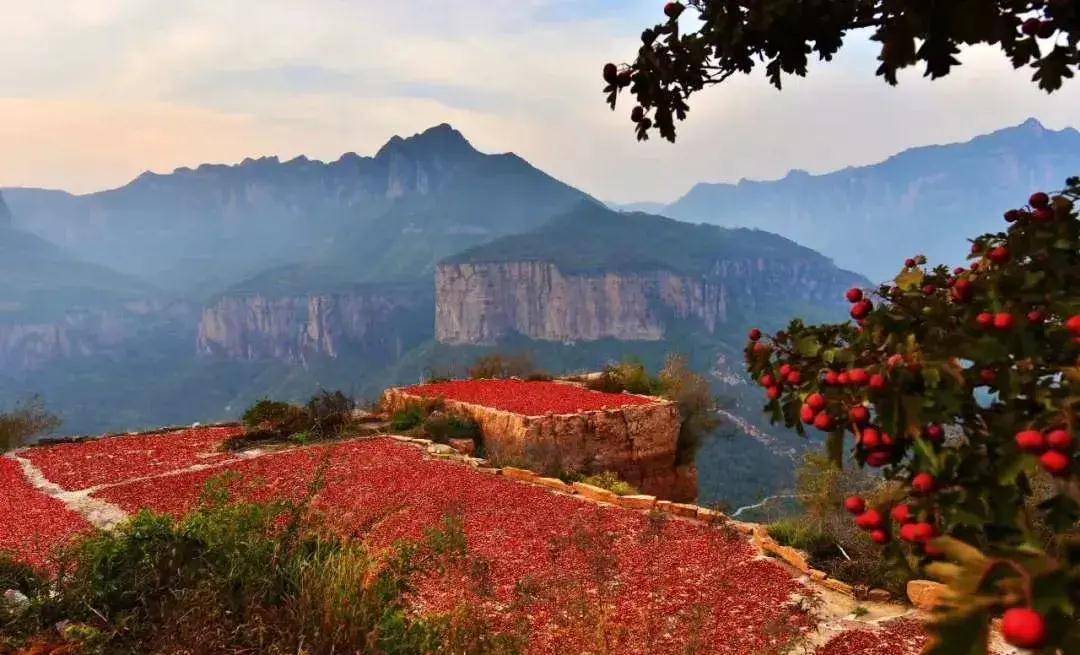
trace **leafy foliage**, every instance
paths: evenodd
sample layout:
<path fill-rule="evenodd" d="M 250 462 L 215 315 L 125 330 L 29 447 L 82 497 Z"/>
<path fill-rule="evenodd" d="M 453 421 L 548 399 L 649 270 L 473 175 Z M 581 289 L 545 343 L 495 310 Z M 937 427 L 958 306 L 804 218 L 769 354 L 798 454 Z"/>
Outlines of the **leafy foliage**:
<path fill-rule="evenodd" d="M 922 64 L 926 77 L 939 78 L 948 75 L 959 62 L 956 57 L 962 48 L 986 43 L 1000 48 L 1015 68 L 1029 67 L 1039 88 L 1053 93 L 1080 68 L 1080 7 L 1073 0 L 1012 0 L 933 2 L 911 0 L 763 0 L 755 2 L 736 2 L 728 0 L 691 0 L 666 4 L 665 21 L 641 32 L 641 45 L 634 61 L 627 65 L 606 64 L 603 71 L 608 102 L 615 109 L 619 93 L 627 89 L 637 102 L 631 113 L 638 139 L 645 140 L 653 129 L 672 142 L 676 136 L 675 119 L 685 120 L 690 96 L 706 87 L 723 82 L 736 73 L 750 74 L 761 61 L 770 84 L 781 89 L 784 75 L 805 76 L 812 57 L 831 62 L 850 31 L 863 28 L 873 30 L 872 40 L 880 44 L 878 75 L 891 85 L 897 84 L 899 70 Z M 696 12 L 700 24 L 693 30 L 683 30 L 680 21 L 686 8 Z"/>
<path fill-rule="evenodd" d="M 54 430 L 60 426 L 61 422 L 59 418 L 46 410 L 40 397 L 35 396 L 28 400 L 17 405 L 12 411 L 5 413 L 0 413 L 0 453 L 17 448 L 23 444 L 32 437 Z"/>
<path fill-rule="evenodd" d="M 1080 388 L 1080 224 L 1073 205 L 1080 196 L 1080 179 L 1072 177 L 1060 195 L 1033 194 L 1027 207 L 1005 213 L 1008 230 L 975 238 L 969 268 L 926 268 L 923 256 L 911 257 L 893 284 L 878 288 L 876 302 L 859 289 L 848 291 L 854 324 L 808 326 L 797 320 L 768 340 L 754 330 L 746 350 L 749 372 L 767 389 L 771 417 L 803 432 L 807 423 L 826 433 L 829 456 L 839 465 L 844 457 L 846 432 L 856 436 L 852 455 L 858 463 L 882 469 L 886 478 L 900 483 L 904 498 L 891 498 L 867 507 L 858 497 L 848 509 L 858 515 L 857 524 L 885 547 L 885 554 L 950 583 L 956 595 L 939 620 L 935 653 L 985 653 L 986 624 L 991 615 L 1010 608 L 1034 609 L 1043 637 L 1038 641 L 1071 653 L 1080 641 L 1080 563 L 1080 492 L 1075 451 Z"/>
<path fill-rule="evenodd" d="M 241 448 L 249 444 L 262 441 L 278 441 L 291 438 L 306 443 L 313 440 L 322 440 L 335 438 L 341 434 L 351 419 L 356 403 L 340 391 L 321 390 L 302 407 L 283 402 L 266 399 L 259 400 L 245 411 L 242 418 L 245 428 L 245 434 L 225 442 L 227 448 Z"/>
<path fill-rule="evenodd" d="M 628 495 L 632 495 L 640 493 L 634 486 L 622 480 L 616 473 L 609 471 L 585 477 L 580 480 L 581 482 L 607 490 L 621 496 Z"/>
<path fill-rule="evenodd" d="M 534 380 L 550 379 L 552 377 L 537 369 L 531 357 L 527 354 L 515 354 L 509 355 L 497 352 L 478 357 L 469 369 L 468 374 L 470 379 L 505 379 L 514 378 Z"/>

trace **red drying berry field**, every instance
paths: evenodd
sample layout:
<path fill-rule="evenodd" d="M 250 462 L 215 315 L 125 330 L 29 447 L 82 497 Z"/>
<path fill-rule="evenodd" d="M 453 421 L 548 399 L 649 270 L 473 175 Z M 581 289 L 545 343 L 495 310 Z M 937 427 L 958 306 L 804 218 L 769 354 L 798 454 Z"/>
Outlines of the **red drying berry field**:
<path fill-rule="evenodd" d="M 470 380 L 420 385 L 407 388 L 407 393 L 432 398 L 442 397 L 451 400 L 480 405 L 526 415 L 535 416 L 549 413 L 564 414 L 650 404 L 656 401 L 645 397 L 627 394 L 618 394 L 593 391 L 570 384 L 540 381 L 498 380 Z"/>
<path fill-rule="evenodd" d="M 262 499 L 300 496 L 321 465 L 325 467 L 325 486 L 314 502 L 336 528 L 380 548 L 401 539 L 418 538 L 449 515 L 461 516 L 471 555 L 484 562 L 485 582 L 479 585 L 472 577 L 433 576 L 419 582 L 416 603 L 423 610 L 452 610 L 464 601 L 484 610 L 498 627 L 528 626 L 531 653 L 595 652 L 600 638 L 614 650 L 629 653 L 683 653 L 693 639 L 709 645 L 708 652 L 726 654 L 768 652 L 813 624 L 808 616 L 788 602 L 801 587 L 783 567 L 755 558 L 755 553 L 739 535 L 686 521 L 651 519 L 642 513 L 596 505 L 451 463 L 426 459 L 420 451 L 387 439 L 297 450 L 229 463 L 215 471 L 200 471 L 112 487 L 94 494 L 131 512 L 144 507 L 180 514 L 194 505 L 206 480 L 223 471 L 236 472 L 232 486 L 236 498 Z"/>
<path fill-rule="evenodd" d="M 26 479 L 19 463 L 7 457 L 0 457 L 0 550 L 18 554 L 21 560 L 33 566 L 48 569 L 52 566 L 51 557 L 57 549 L 75 535 L 90 529 L 90 525 L 81 516 L 70 510 L 61 502 L 38 491 Z"/>
<path fill-rule="evenodd" d="M 873 631 L 859 629 L 847 631 L 835 637 L 818 650 L 815 655 L 907 655 L 921 652 L 927 641 L 927 634 L 918 622 L 906 619 L 898 619 L 884 625 L 881 630 Z"/>
<path fill-rule="evenodd" d="M 185 429 L 166 434 L 154 434 L 114 437 L 76 443 L 61 444 L 30 449 L 23 454 L 52 482 L 72 491 L 178 470 L 197 464 L 207 464 L 226 459 L 228 455 L 217 450 L 225 440 L 242 432 L 241 427 L 210 427 Z"/>

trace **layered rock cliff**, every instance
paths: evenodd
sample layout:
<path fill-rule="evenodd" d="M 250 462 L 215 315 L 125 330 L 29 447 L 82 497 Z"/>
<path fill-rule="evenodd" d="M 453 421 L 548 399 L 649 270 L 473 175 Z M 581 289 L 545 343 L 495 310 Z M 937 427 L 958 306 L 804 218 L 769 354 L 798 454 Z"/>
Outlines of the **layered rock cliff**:
<path fill-rule="evenodd" d="M 480 263 L 448 263 L 439 266 L 436 276 L 436 338 L 447 344 L 492 344 L 514 334 L 545 341 L 591 341 L 608 338 L 627 341 L 664 339 L 677 322 L 691 321 L 711 335 L 729 325 L 736 328 L 757 315 L 774 313 L 780 305 L 832 305 L 858 277 L 835 269 L 831 271 L 800 262 L 775 262 L 762 258 L 717 261 L 710 275 L 688 276 L 661 269 L 637 272 L 565 273 L 554 263 L 539 261 Z"/>
<path fill-rule="evenodd" d="M 431 291 L 397 288 L 392 289 L 362 289 L 346 292 L 276 297 L 255 294 L 223 297 L 204 309 L 198 328 L 197 350 L 200 355 L 235 360 L 258 360 L 271 359 L 302 364 L 315 355 L 337 358 L 347 352 L 362 351 L 394 360 L 430 333 Z"/>

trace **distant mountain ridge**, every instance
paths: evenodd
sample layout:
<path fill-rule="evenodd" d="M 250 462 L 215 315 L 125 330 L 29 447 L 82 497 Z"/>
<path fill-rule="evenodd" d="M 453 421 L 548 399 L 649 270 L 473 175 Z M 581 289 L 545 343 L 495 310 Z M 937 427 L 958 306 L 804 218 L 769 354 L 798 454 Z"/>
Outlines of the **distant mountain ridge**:
<path fill-rule="evenodd" d="M 1032 191 L 1059 189 L 1067 176 L 1080 174 L 1080 132 L 1074 129 L 1050 130 L 1033 118 L 1020 125 L 1004 129 L 960 143 L 908 149 L 877 164 L 847 168 L 818 176 L 795 170 L 777 181 L 741 181 L 736 184 L 700 184 L 660 213 L 673 218 L 737 227 L 753 227 L 780 234 L 831 257 L 839 266 L 862 273 L 875 280 L 889 279 L 899 271 L 903 258 L 918 253 L 926 254 L 933 263 L 961 264 L 968 250 L 967 239 L 984 232 L 1000 230 L 1003 210 L 1022 204 Z"/>
<path fill-rule="evenodd" d="M 323 271 L 342 268 L 349 281 L 377 281 L 387 278 L 416 278 L 430 273 L 437 259 L 459 249 L 511 232 L 529 229 L 588 196 L 548 176 L 513 154 L 489 155 L 476 151 L 458 131 L 443 123 L 410 138 L 393 137 L 372 158 L 349 153 L 329 164 L 301 157 L 282 162 L 276 157 L 250 158 L 233 166 L 205 164 L 195 168 L 180 168 L 168 174 L 145 173 L 121 188 L 80 196 L 38 189 L 6 189 L 17 226 L 61 245 L 89 261 L 114 266 L 126 273 L 140 275 L 164 287 L 188 291 L 220 290 L 279 266 L 309 265 L 315 283 Z"/>

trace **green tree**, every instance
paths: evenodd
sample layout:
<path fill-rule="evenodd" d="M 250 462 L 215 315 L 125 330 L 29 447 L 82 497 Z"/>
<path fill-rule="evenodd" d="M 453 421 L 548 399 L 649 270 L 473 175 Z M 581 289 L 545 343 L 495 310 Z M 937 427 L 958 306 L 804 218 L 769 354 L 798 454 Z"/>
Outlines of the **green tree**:
<path fill-rule="evenodd" d="M 641 45 L 633 62 L 624 65 L 606 64 L 602 70 L 609 104 L 614 110 L 620 93 L 629 90 L 636 103 L 631 112 L 638 139 L 645 140 L 654 129 L 671 142 L 676 138 L 675 119 L 685 120 L 691 95 L 738 73 L 750 73 L 760 61 L 771 84 L 781 89 L 784 75 L 805 76 L 812 56 L 830 62 L 852 30 L 867 29 L 880 46 L 878 75 L 894 86 L 900 69 L 922 64 L 926 77 L 939 78 L 951 73 L 961 48 L 986 43 L 1000 48 L 1015 68 L 1028 67 L 1034 71 L 1032 80 L 1047 92 L 1054 92 L 1080 68 L 1080 4 L 1073 0 L 954 0 L 946 3 L 917 0 L 691 0 L 664 5 L 665 21 L 641 32 Z M 682 29 L 688 14 L 696 13 L 695 29 Z"/>
<path fill-rule="evenodd" d="M 1058 196 L 1035 193 L 1026 207 L 1006 212 L 1007 230 L 974 238 L 968 268 L 928 267 L 923 256 L 910 257 L 895 281 L 870 293 L 859 288 L 848 291 L 853 322 L 809 327 L 797 319 L 770 338 L 753 329 L 746 351 L 749 372 L 765 388 L 772 419 L 804 432 L 809 425 L 827 434 L 828 454 L 840 466 L 849 434 L 855 460 L 901 485 L 904 497 L 873 504 L 855 496 L 844 501 L 859 526 L 884 548 L 887 557 L 949 583 L 954 595 L 935 623 L 934 653 L 986 653 L 989 618 L 1003 613 L 1004 638 L 1016 646 L 1052 652 L 1080 653 L 1080 463 L 1075 452 L 1080 423 L 1080 224 L 1073 206 L 1080 197 L 1080 178 L 1073 178 Z"/>
<path fill-rule="evenodd" d="M 60 426 L 61 422 L 59 418 L 46 410 L 43 402 L 40 397 L 36 396 L 16 405 L 12 411 L 0 414 L 0 453 L 17 448 L 23 445 L 32 437 L 54 430 Z"/>

